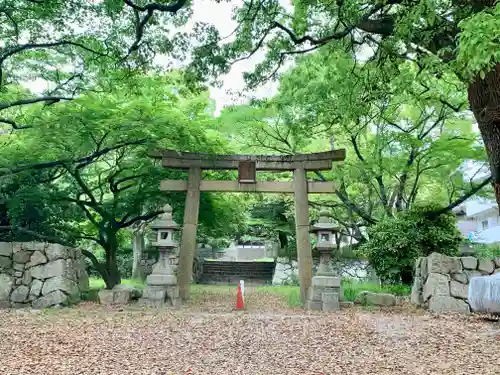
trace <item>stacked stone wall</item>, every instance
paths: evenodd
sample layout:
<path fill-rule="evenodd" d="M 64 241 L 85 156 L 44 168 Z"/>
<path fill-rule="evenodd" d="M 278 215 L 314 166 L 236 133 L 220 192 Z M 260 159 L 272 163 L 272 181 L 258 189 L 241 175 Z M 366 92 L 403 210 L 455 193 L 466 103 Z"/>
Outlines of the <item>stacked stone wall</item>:
<path fill-rule="evenodd" d="M 361 280 L 369 280 L 375 282 L 379 282 L 379 281 L 374 272 L 366 261 L 360 260 L 349 259 L 339 261 L 332 265 L 340 277 Z M 276 259 L 275 271 L 273 277 L 273 285 L 288 285 L 296 283 L 299 279 L 298 262 L 284 257 Z M 313 275 L 316 272 L 319 265 L 319 259 L 313 259 Z"/>
<path fill-rule="evenodd" d="M 35 242 L 19 243 L 12 243 L 0 242 L 0 308 L 19 307 L 45 308 L 56 306 L 64 306 L 79 301 L 82 293 L 88 290 L 89 282 L 85 267 L 85 262 L 80 250 L 67 247 L 61 245 Z"/>
<path fill-rule="evenodd" d="M 417 259 L 415 270 L 415 274 L 414 283 L 412 288 L 411 301 L 413 304 L 421 306 L 437 313 L 451 312 L 464 313 L 470 313 L 471 309 L 468 300 L 469 284 L 472 277 L 490 275 L 500 272 L 500 258 L 494 259 L 480 259 L 472 256 L 452 257 L 437 253 L 432 253 L 430 256 Z"/>

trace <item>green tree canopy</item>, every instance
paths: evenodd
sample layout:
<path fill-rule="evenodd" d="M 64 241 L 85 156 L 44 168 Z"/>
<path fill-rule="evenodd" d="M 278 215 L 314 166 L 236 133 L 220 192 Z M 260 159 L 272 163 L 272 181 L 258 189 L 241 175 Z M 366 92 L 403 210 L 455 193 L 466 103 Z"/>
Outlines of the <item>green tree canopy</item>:
<path fill-rule="evenodd" d="M 318 175 L 338 183 L 338 188 L 333 197 L 310 199 L 313 207 L 329 206 L 333 211 L 335 218 L 347 228 L 344 234 L 363 236 L 360 227 L 373 224 L 382 218 L 409 209 L 416 203 L 433 202 L 449 208 L 465 195 L 476 191 L 479 187 L 465 182 L 461 168 L 466 160 L 485 161 L 486 157 L 477 134 L 473 131 L 470 116 L 454 109 L 465 108 L 466 99 L 463 92 L 455 89 L 460 84 L 452 74 L 438 78 L 420 71 L 414 62 L 403 62 L 392 68 L 398 72 L 397 79 L 385 79 L 386 70 L 379 69 L 378 62 L 370 62 L 360 65 L 348 53 L 326 47 L 320 51 L 298 60 L 297 65 L 282 77 L 278 94 L 269 100 L 225 109 L 219 119 L 220 127 L 231 134 L 232 138 L 250 152 L 267 152 L 287 154 L 324 151 L 332 148 L 345 148 L 349 151 L 345 162 L 334 164 L 332 171 Z"/>
<path fill-rule="evenodd" d="M 187 151 L 202 150 L 212 153 L 225 150 L 227 144 L 221 140 L 213 126 L 212 105 L 206 92 L 193 92 L 185 89 L 178 77 L 174 74 L 169 76 L 146 76 L 124 83 L 136 85 L 134 91 L 125 89 L 118 84 L 111 93 L 89 93 L 69 102 L 33 114 L 33 127 L 13 135 L 14 139 L 9 147 L 11 163 L 15 160 L 17 167 L 50 164 L 59 175 L 47 183 L 45 196 L 55 207 L 65 207 L 71 212 L 78 212 L 79 216 L 67 216 L 59 229 L 68 241 L 93 240 L 105 250 L 105 262 L 101 263 L 91 253 L 86 252 L 110 288 L 120 281 L 116 260 L 120 231 L 138 222 L 152 219 L 158 215 L 167 201 L 171 203 L 182 221 L 184 200 L 181 194 L 162 193 L 159 188 L 161 180 L 167 178 L 185 178 L 184 173 L 164 169 L 159 161 L 150 157 L 157 148 L 167 148 Z M 236 226 L 241 210 L 220 198 L 204 194 L 200 207 L 202 228 L 207 235 L 221 235 L 232 228 L 224 224 L 232 221 Z M 214 221 L 215 216 L 224 220 Z"/>

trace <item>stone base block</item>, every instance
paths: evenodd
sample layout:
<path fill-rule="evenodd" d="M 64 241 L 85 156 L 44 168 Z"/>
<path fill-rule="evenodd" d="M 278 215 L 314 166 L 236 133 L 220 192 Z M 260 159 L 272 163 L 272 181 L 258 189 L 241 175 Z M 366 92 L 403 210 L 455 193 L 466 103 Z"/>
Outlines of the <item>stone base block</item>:
<path fill-rule="evenodd" d="M 157 274 L 152 274 L 147 277 L 147 285 L 156 286 L 158 286 L 177 285 L 177 279 L 175 275 Z"/>
<path fill-rule="evenodd" d="M 340 310 L 340 305 L 338 300 L 336 301 L 329 302 L 325 303 L 325 301 L 322 305 L 322 311 L 325 312 L 332 312 Z"/>
<path fill-rule="evenodd" d="M 321 294 L 321 301 L 324 303 L 339 303 L 339 294 L 335 292 L 327 291 L 323 291 Z"/>
<path fill-rule="evenodd" d="M 143 292 L 143 298 L 140 299 L 140 305 L 144 306 L 155 307 L 162 307 L 167 305 L 171 305 L 175 308 L 181 308 L 181 300 L 179 294 L 179 287 L 175 286 L 154 286 L 148 285 Z"/>
<path fill-rule="evenodd" d="M 157 286 L 153 286 L 147 285 L 143 292 L 143 299 L 147 299 L 157 301 L 166 301 L 167 293 L 167 292 L 166 288 Z"/>
<path fill-rule="evenodd" d="M 321 296 L 323 289 L 323 288 L 316 287 L 310 286 L 312 287 L 309 287 L 307 295 L 307 300 L 316 301 L 317 301 L 321 300 Z"/>
<path fill-rule="evenodd" d="M 176 298 L 174 299 L 170 299 L 170 302 L 173 308 L 176 309 L 180 309 L 182 305 L 181 299 L 180 298 Z"/>
<path fill-rule="evenodd" d="M 306 309 L 312 311 L 322 311 L 322 303 L 321 301 L 317 301 L 307 300 L 306 303 Z"/>
<path fill-rule="evenodd" d="M 127 290 L 116 290 L 112 292 L 114 292 L 113 301 L 116 304 L 127 304 L 131 299 L 131 292 Z"/>
<path fill-rule="evenodd" d="M 179 287 L 177 286 L 166 287 L 167 295 L 167 297 L 172 300 L 179 299 Z"/>
<path fill-rule="evenodd" d="M 312 279 L 312 287 L 321 287 L 326 288 L 324 287 L 335 288 L 340 288 L 341 284 L 341 278 L 337 277 L 327 276 L 314 276 Z"/>
<path fill-rule="evenodd" d="M 114 292 L 113 290 L 103 289 L 98 292 L 99 303 L 106 305 L 115 303 L 114 302 Z"/>

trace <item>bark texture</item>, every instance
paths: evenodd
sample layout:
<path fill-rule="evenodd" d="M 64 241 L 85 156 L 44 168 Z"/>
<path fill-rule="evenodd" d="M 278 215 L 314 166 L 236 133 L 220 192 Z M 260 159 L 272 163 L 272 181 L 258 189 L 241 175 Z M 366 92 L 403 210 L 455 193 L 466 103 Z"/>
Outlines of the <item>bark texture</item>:
<path fill-rule="evenodd" d="M 486 74 L 484 80 L 477 76 L 472 83 L 469 84 L 468 91 L 468 96 L 470 105 L 478 124 L 485 146 L 488 155 L 492 177 L 492 181 L 496 197 L 497 202 L 500 208 L 500 62 L 495 68 Z"/>
<path fill-rule="evenodd" d="M 139 229 L 133 232 L 133 241 L 132 245 L 133 249 L 133 256 L 132 275 L 132 279 L 143 279 L 144 277 L 141 266 L 141 261 L 144 249 L 144 230 Z"/>

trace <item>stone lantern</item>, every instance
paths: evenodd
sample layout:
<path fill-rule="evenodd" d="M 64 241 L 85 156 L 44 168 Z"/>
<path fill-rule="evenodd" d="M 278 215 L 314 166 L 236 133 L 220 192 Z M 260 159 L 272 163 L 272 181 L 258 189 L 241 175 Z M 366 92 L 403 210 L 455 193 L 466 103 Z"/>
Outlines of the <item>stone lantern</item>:
<path fill-rule="evenodd" d="M 316 275 L 319 276 L 334 276 L 335 273 L 331 265 L 331 261 L 332 253 L 336 246 L 335 239 L 335 234 L 338 233 L 339 229 L 335 224 L 329 221 L 329 214 L 325 211 L 321 211 L 319 214 L 319 221 L 311 227 L 310 232 L 316 234 L 316 242 L 315 249 L 317 249 L 320 254 L 320 263 Z"/>
<path fill-rule="evenodd" d="M 171 206 L 167 204 L 164 208 L 164 213 L 159 216 L 150 227 L 155 235 L 152 245 L 158 247 L 159 253 L 159 257 L 158 261 L 154 266 L 151 274 L 147 278 L 142 300 L 143 304 L 157 306 L 161 305 L 168 300 L 175 306 L 179 303 L 179 291 L 177 285 L 177 278 L 169 262 L 169 255 L 178 245 L 175 239 L 175 233 L 180 230 L 179 226 L 172 218 L 172 210 Z"/>
<path fill-rule="evenodd" d="M 338 227 L 333 223 L 330 222 L 328 212 L 320 211 L 318 222 L 311 227 L 310 232 L 316 235 L 316 243 L 315 248 L 320 254 L 320 263 L 317 271 L 315 275 L 312 279 L 311 287 L 309 289 L 306 304 L 306 309 L 311 310 L 329 312 L 338 310 L 343 299 L 343 293 L 341 285 L 341 279 L 336 276 L 331 264 L 332 253 L 335 248 L 335 235 L 338 231 Z"/>

